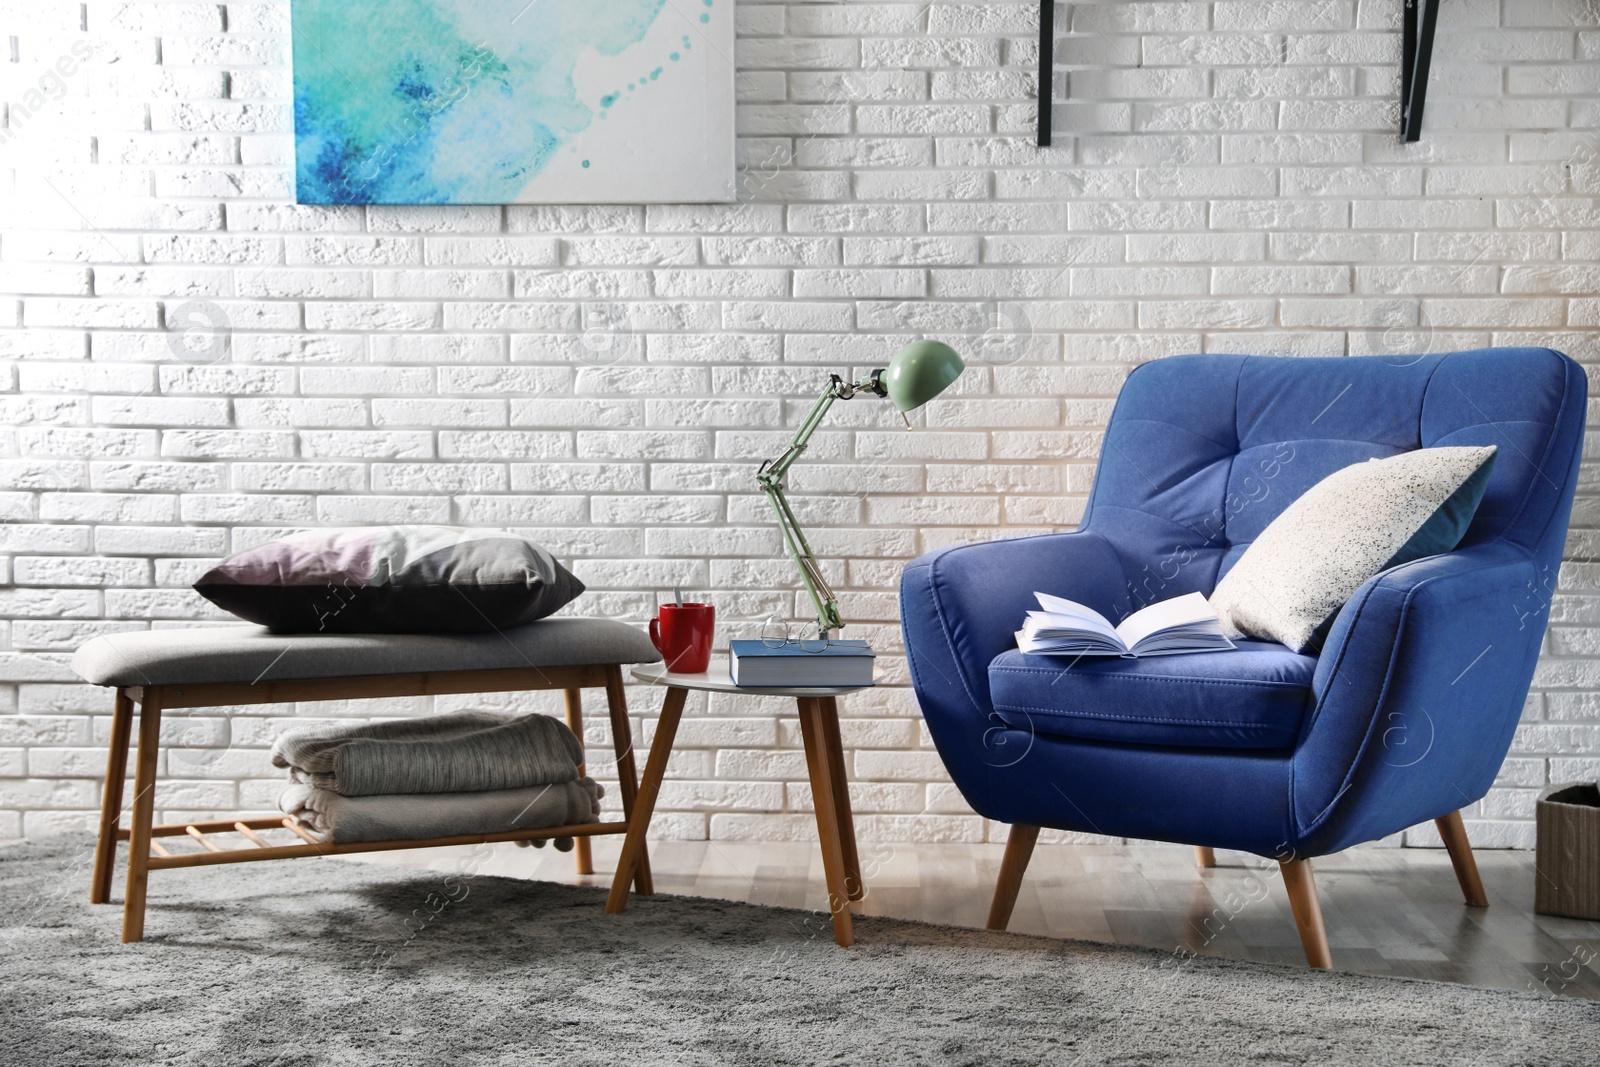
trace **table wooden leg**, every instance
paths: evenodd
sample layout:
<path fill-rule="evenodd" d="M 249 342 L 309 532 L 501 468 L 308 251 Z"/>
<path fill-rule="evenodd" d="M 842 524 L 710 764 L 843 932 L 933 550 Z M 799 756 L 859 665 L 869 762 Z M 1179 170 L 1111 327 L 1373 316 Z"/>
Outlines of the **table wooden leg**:
<path fill-rule="evenodd" d="M 122 943 L 142 941 L 154 810 L 154 799 L 161 713 L 159 688 L 147 686 L 143 689 L 139 715 L 139 729 L 134 798 L 130 825 L 129 864 L 126 888 Z"/>
<path fill-rule="evenodd" d="M 840 822 L 837 808 L 833 769 L 826 739 L 825 716 L 821 699 L 801 697 L 797 700 L 817 822 L 836 944 L 846 948 L 855 942 L 843 849 L 840 840 Z"/>
<path fill-rule="evenodd" d="M 96 904 L 109 903 L 129 749 L 133 713 L 131 700 L 123 688 L 118 688 L 115 693 L 113 718 L 110 733 L 106 776 L 103 788 L 102 807 L 89 902 Z"/>
<path fill-rule="evenodd" d="M 582 717 L 582 690 L 574 688 L 565 689 L 565 716 L 567 724 L 582 745 L 584 741 L 584 729 Z M 592 857 L 591 840 L 587 837 L 577 837 L 575 841 L 574 853 L 576 864 L 576 870 L 579 875 L 592 875 L 594 871 Z M 578 771 L 580 777 L 586 775 L 586 764 L 580 764 Z"/>
<path fill-rule="evenodd" d="M 857 901 L 864 899 L 865 892 L 848 788 L 848 781 L 838 715 L 837 699 L 833 697 L 821 698 L 823 736 L 829 756 L 835 807 L 838 818 L 838 831 L 843 855 L 849 900 Z"/>
<path fill-rule="evenodd" d="M 628 819 L 629 825 L 606 906 L 605 912 L 615 914 L 626 909 L 630 882 L 633 878 L 636 865 L 645 861 L 648 830 L 687 696 L 687 689 L 669 686 L 666 691 L 653 742 L 646 763 L 643 780 L 633 801 Z"/>
<path fill-rule="evenodd" d="M 615 752 L 619 784 L 625 819 L 632 822 L 638 789 L 638 779 L 634 756 L 631 728 L 627 710 L 623 677 L 620 666 L 612 665 L 606 668 L 606 686 L 609 714 Z M 642 895 L 653 895 L 653 881 L 649 861 L 647 845 L 641 836 L 633 869 L 636 892 Z"/>

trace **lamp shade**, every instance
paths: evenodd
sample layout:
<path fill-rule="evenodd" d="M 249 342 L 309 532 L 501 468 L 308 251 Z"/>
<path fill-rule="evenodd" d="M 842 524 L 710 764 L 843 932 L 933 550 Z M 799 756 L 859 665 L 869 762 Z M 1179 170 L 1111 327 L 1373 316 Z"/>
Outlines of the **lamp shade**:
<path fill-rule="evenodd" d="M 885 374 L 885 385 L 889 398 L 900 411 L 906 412 L 920 407 L 949 387 L 965 369 L 964 361 L 952 347 L 937 341 L 921 340 L 906 345 L 895 354 Z"/>

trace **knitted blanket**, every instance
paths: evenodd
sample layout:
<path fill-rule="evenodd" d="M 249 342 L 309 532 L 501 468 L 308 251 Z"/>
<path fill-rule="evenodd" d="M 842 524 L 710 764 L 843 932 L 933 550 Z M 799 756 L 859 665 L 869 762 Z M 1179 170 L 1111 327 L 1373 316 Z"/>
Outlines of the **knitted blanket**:
<path fill-rule="evenodd" d="M 430 838 L 469 834 L 483 834 L 593 822 L 598 819 L 603 787 L 588 777 L 530 788 L 478 792 L 350 797 L 302 784 L 290 785 L 279 797 L 279 808 L 297 819 L 315 838 L 335 843 Z"/>
<path fill-rule="evenodd" d="M 564 723 L 543 714 L 503 715 L 476 710 L 378 723 L 317 725 L 285 731 L 274 744 L 271 755 L 274 766 L 291 769 L 291 779 L 300 784 L 347 797 L 512 790 L 574 781 L 583 758 L 582 744 Z"/>

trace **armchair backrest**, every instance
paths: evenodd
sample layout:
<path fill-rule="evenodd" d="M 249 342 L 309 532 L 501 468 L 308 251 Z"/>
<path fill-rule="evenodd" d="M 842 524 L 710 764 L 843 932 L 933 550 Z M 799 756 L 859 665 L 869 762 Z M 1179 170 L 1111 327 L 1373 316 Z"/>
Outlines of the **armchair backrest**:
<path fill-rule="evenodd" d="M 1498 445 L 1491 483 L 1462 546 L 1503 539 L 1528 551 L 1555 572 L 1577 475 L 1586 391 L 1582 368 L 1560 353 L 1540 348 L 1499 348 L 1421 357 L 1294 358 L 1226 355 L 1180 356 L 1145 364 L 1129 375 L 1109 423 L 1083 526 L 1103 533 L 1122 559 L 1132 608 L 1191 591 L 1209 592 L 1260 532 L 1297 497 L 1332 472 L 1353 463 L 1434 445 Z"/>

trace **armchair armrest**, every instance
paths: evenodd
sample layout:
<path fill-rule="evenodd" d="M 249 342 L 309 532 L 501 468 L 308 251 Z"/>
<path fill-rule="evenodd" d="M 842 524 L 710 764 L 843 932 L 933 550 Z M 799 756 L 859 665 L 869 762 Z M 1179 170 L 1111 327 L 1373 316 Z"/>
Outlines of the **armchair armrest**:
<path fill-rule="evenodd" d="M 1038 607 L 1033 595 L 1036 590 L 1077 600 L 1114 617 L 1127 600 L 1123 567 L 1109 543 L 1096 532 L 1078 532 L 954 546 L 927 554 L 909 563 L 902 575 L 900 601 L 905 650 L 919 704 L 939 752 L 955 779 L 969 784 L 985 777 L 993 762 L 985 757 L 985 745 L 995 744 L 987 666 L 1001 652 L 1014 646 L 1014 635 L 1027 610 Z M 982 803 L 964 784 L 970 803 Z"/>
<path fill-rule="evenodd" d="M 1014 635 L 1028 610 L 1037 609 L 1036 590 L 1062 596 L 1114 615 L 1119 604 L 1126 602 L 1125 577 L 1118 557 L 1104 538 L 1088 530 L 1078 532 L 954 546 L 930 553 L 908 564 L 901 579 L 902 618 L 914 682 L 919 673 L 948 677 L 964 689 L 976 713 L 986 717 L 991 710 L 986 669 L 995 656 L 1015 645 Z"/>
<path fill-rule="evenodd" d="M 1508 750 L 1537 661 L 1555 575 L 1542 582 L 1536 560 L 1519 546 L 1497 542 L 1430 557 L 1386 571 L 1367 582 L 1340 612 L 1319 661 L 1313 684 L 1315 703 L 1292 761 L 1291 811 L 1305 855 L 1323 854 L 1377 838 L 1466 806 L 1486 794 Z"/>

